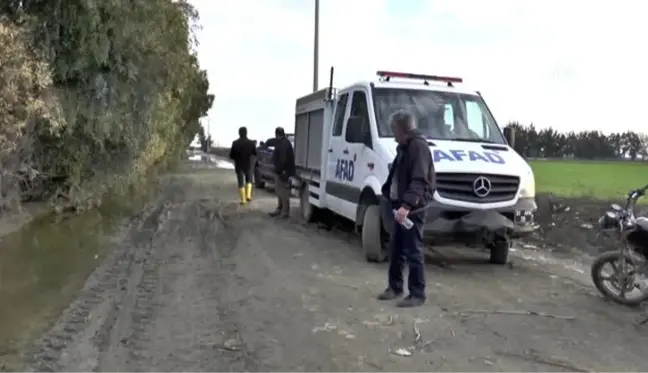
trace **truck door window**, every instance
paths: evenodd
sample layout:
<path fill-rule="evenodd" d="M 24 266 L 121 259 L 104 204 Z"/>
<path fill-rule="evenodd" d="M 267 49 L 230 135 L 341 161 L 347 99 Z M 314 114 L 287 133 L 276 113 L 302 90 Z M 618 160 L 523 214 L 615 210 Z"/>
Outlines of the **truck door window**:
<path fill-rule="evenodd" d="M 338 102 L 336 108 L 334 121 L 332 133 L 332 136 L 341 136 L 343 128 L 343 123 L 344 117 L 346 110 L 348 98 L 348 92 L 339 97 Z"/>
<path fill-rule="evenodd" d="M 465 100 L 466 114 L 466 118 L 468 130 L 471 132 L 472 137 L 476 137 L 484 139 L 487 139 L 491 136 L 488 132 L 488 127 L 485 125 L 482 111 L 478 103 L 474 101 Z"/>
<path fill-rule="evenodd" d="M 448 103 L 444 105 L 444 123 L 446 131 L 450 133 L 455 130 L 454 129 L 454 110 L 452 105 Z"/>
<path fill-rule="evenodd" d="M 369 123 L 369 119 L 367 103 L 366 94 L 361 91 L 357 91 L 353 93 L 353 95 L 350 116 L 355 116 L 361 118 L 360 124 L 360 133 L 365 134 L 370 133 Z M 345 140 L 348 142 L 352 142 L 352 136 L 350 136 L 350 129 L 347 123 L 347 127 L 345 135 Z"/>

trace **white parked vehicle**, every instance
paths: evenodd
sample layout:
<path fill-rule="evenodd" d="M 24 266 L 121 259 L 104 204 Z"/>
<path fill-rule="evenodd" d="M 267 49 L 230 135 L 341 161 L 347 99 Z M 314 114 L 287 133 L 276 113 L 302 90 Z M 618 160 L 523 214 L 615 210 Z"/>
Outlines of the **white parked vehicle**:
<path fill-rule="evenodd" d="M 377 80 L 359 82 L 340 90 L 332 88 L 333 72 L 331 68 L 331 83 L 329 87 L 300 98 L 296 100 L 295 151 L 301 214 L 304 219 L 312 220 L 319 210 L 326 209 L 355 222 L 362 232 L 362 245 L 368 261 L 382 261 L 386 260 L 389 232 L 393 223 L 392 205 L 381 195 L 381 187 L 387 178 L 389 167 L 396 155 L 396 144 L 387 118 L 398 109 L 408 109 L 417 116 L 419 129 L 427 138 L 434 161 L 437 183 L 433 201 L 427 208 L 428 216 L 424 234 L 435 243 L 446 240 L 483 244 L 491 252 L 490 261 L 501 265 L 507 262 L 511 240 L 535 232 L 534 215 L 536 211 L 534 175 L 529 165 L 511 148 L 479 92 L 455 86 L 461 79 L 457 78 L 379 71 Z"/>

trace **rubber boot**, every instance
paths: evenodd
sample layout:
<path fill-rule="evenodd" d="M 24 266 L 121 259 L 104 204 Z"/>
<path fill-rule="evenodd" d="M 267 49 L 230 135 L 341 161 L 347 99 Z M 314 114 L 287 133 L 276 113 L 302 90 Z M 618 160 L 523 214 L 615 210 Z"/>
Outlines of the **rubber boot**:
<path fill-rule="evenodd" d="M 245 205 L 247 201 L 246 194 L 246 189 L 245 187 L 242 187 L 240 188 L 239 189 L 240 204 L 242 205 Z"/>
<path fill-rule="evenodd" d="M 247 183 L 246 186 L 246 198 L 248 202 L 252 201 L 252 183 Z"/>

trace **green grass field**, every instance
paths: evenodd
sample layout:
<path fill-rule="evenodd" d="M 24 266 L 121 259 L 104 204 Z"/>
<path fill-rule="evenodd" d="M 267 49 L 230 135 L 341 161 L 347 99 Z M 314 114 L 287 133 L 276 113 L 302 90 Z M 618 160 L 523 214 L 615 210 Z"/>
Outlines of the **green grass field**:
<path fill-rule="evenodd" d="M 559 196 L 570 197 L 589 197 L 608 200 L 622 198 L 630 190 L 648 184 L 648 163 L 627 162 L 550 161 L 531 161 L 530 163 L 534 171 L 537 193 L 552 193 Z"/>

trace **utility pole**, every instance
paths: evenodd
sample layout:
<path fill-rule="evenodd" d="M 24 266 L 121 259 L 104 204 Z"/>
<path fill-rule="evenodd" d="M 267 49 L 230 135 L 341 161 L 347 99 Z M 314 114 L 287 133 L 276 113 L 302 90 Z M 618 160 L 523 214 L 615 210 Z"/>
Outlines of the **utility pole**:
<path fill-rule="evenodd" d="M 318 74 L 319 66 L 318 68 L 319 60 L 319 5 L 319 0 L 315 0 L 315 8 L 314 31 L 314 46 L 313 77 L 313 92 L 316 92 L 318 89 Z"/>

